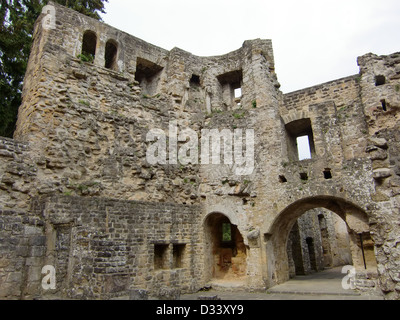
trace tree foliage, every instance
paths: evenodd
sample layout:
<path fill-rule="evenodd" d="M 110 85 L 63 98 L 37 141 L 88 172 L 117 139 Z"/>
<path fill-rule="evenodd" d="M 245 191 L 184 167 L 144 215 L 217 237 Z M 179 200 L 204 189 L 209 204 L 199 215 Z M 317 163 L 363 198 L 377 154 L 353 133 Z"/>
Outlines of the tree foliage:
<path fill-rule="evenodd" d="M 23 82 L 32 43 L 32 37 L 34 24 L 41 12 L 43 7 L 48 4 L 49 0 L 0 0 L 0 18 L 1 22 L 0 27 L 0 136 L 12 137 L 15 127 L 19 107 L 21 103 L 21 97 Z M 104 3 L 109 0 L 52 0 L 55 2 L 75 10 L 81 13 L 101 21 L 100 13 L 105 13 Z"/>

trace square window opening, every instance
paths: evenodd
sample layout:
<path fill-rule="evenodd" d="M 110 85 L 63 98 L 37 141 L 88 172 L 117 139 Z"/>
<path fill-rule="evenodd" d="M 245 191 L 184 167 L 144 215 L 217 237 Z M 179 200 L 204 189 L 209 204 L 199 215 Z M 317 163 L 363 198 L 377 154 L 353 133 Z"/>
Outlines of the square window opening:
<path fill-rule="evenodd" d="M 308 180 L 308 174 L 306 173 L 300 173 L 300 176 L 301 180 L 306 181 Z"/>
<path fill-rule="evenodd" d="M 193 86 L 199 86 L 200 84 L 200 76 L 199 76 L 195 74 L 193 74 L 190 80 L 190 85 Z"/>
<path fill-rule="evenodd" d="M 135 76 L 135 80 L 139 82 L 140 86 L 142 89 L 142 93 L 151 96 L 156 94 L 158 89 L 158 85 L 161 78 L 162 72 L 164 68 L 152 62 L 142 58 L 137 57 L 137 63 Z"/>

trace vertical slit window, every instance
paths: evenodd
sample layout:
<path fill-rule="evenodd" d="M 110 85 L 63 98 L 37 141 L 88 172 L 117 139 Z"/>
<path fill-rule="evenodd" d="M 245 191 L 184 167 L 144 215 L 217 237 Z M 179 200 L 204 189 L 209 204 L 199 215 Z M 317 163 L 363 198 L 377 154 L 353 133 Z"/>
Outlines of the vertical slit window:
<path fill-rule="evenodd" d="M 387 104 L 385 99 L 381 100 L 381 102 L 383 111 L 387 111 Z"/>
<path fill-rule="evenodd" d="M 174 244 L 173 247 L 173 267 L 176 268 L 182 268 L 183 266 L 183 262 L 185 249 L 186 245 L 184 244 Z"/>
<path fill-rule="evenodd" d="M 223 223 L 222 226 L 222 241 L 224 242 L 228 242 L 232 241 L 232 237 L 231 224 L 229 223 Z"/>

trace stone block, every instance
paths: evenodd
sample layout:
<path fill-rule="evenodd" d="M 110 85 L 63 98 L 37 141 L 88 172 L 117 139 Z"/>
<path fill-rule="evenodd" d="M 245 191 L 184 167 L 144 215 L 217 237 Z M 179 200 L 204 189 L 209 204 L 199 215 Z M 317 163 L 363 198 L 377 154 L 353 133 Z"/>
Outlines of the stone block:
<path fill-rule="evenodd" d="M 196 299 L 198 300 L 213 301 L 221 300 L 221 298 L 217 295 L 213 295 L 215 296 L 200 296 Z"/>
<path fill-rule="evenodd" d="M 181 293 L 179 289 L 173 288 L 164 287 L 164 288 L 159 289 L 157 293 L 157 298 L 159 298 L 161 300 L 179 300 L 180 298 Z"/>
<path fill-rule="evenodd" d="M 391 176 L 392 174 L 391 170 L 387 168 L 378 168 L 380 169 L 375 169 L 373 172 L 373 177 L 375 180 L 379 180 L 387 178 Z"/>
<path fill-rule="evenodd" d="M 129 299 L 132 300 L 148 300 L 148 298 L 149 294 L 147 290 L 139 289 L 133 289 L 135 290 L 130 290 L 129 295 Z"/>

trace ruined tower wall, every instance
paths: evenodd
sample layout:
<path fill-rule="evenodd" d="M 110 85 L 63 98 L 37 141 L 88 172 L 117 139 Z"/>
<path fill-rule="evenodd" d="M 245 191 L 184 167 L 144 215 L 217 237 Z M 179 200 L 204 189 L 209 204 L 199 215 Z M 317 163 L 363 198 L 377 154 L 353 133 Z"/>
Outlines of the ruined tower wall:
<path fill-rule="evenodd" d="M 390 300 L 398 298 L 399 288 L 399 235 L 400 191 L 400 163 L 399 159 L 400 143 L 399 129 L 400 125 L 399 118 L 400 98 L 400 54 L 396 53 L 388 56 L 379 56 L 372 54 L 364 55 L 357 60 L 360 67 L 362 95 L 361 95 L 370 137 L 366 151 L 372 163 L 372 174 L 375 184 L 375 191 L 371 196 L 375 203 L 375 214 L 372 221 L 372 226 L 374 235 L 378 265 L 378 270 L 381 274 L 380 283 L 382 289 Z"/>

